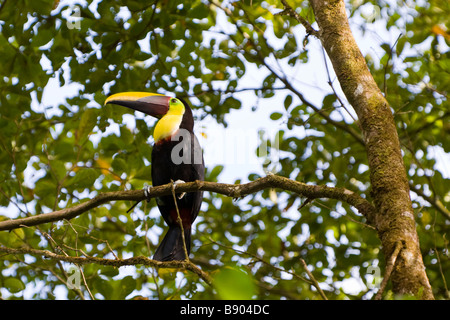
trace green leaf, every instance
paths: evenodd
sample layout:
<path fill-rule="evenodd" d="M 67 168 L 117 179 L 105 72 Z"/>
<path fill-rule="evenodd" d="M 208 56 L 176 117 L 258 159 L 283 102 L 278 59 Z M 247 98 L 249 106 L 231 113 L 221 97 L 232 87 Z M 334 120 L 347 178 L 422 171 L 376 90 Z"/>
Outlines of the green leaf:
<path fill-rule="evenodd" d="M 209 12 L 208 6 L 202 3 L 199 3 L 190 10 L 190 14 L 189 17 L 192 18 L 201 19 L 206 18 Z"/>
<path fill-rule="evenodd" d="M 275 112 L 270 115 L 270 119 L 275 120 L 279 120 L 283 115 L 283 114 L 279 112 Z"/>
<path fill-rule="evenodd" d="M 120 287 L 115 291 L 119 293 L 117 298 L 122 300 L 124 299 L 131 293 L 136 289 L 136 280 L 131 276 L 127 276 L 120 280 L 120 281 L 118 285 Z"/>
<path fill-rule="evenodd" d="M 226 99 L 223 104 L 228 108 L 231 109 L 239 109 L 241 106 L 241 101 L 240 101 L 233 97 L 230 97 Z"/>
<path fill-rule="evenodd" d="M 208 176 L 208 180 L 211 181 L 217 181 L 217 178 L 223 170 L 224 168 L 224 166 L 220 165 L 216 165 L 211 171 Z"/>
<path fill-rule="evenodd" d="M 100 173 L 99 171 L 92 168 L 81 168 L 80 170 L 76 172 L 74 176 L 69 179 L 68 178 L 64 184 L 65 187 L 71 187 L 75 189 L 79 189 L 88 188 L 92 187 L 96 179 L 99 177 Z"/>
<path fill-rule="evenodd" d="M 40 199 L 41 199 L 43 205 L 45 205 L 48 207 L 53 207 L 57 188 L 55 182 L 44 178 L 37 181 L 35 187 L 34 192 L 36 196 Z"/>
<path fill-rule="evenodd" d="M 25 0 L 25 2 L 30 10 L 32 12 L 36 12 L 42 15 L 44 15 L 49 14 L 55 2 L 54 0 Z"/>
<path fill-rule="evenodd" d="M 103 280 L 105 279 L 99 278 L 95 278 L 93 282 L 93 286 L 99 293 L 103 295 L 106 300 L 108 300 L 113 299 L 113 298 L 115 294 L 113 286 L 113 281 Z"/>
<path fill-rule="evenodd" d="M 77 134 L 77 139 L 78 143 L 83 144 L 87 139 L 89 135 L 90 134 L 91 134 L 93 129 L 97 123 L 97 116 L 98 112 L 96 109 L 90 108 L 85 110 L 84 111 L 81 116 L 81 117 Z"/>
<path fill-rule="evenodd" d="M 292 103 L 293 101 L 292 95 L 288 94 L 290 95 L 287 95 L 284 101 L 284 106 L 287 111 L 288 109 Z"/>
<path fill-rule="evenodd" d="M 252 278 L 250 275 L 239 268 L 235 267 L 226 267 L 221 269 L 214 275 L 213 284 L 220 298 L 224 300 L 248 300 L 252 298 L 256 292 L 256 288 Z"/>
<path fill-rule="evenodd" d="M 128 166 L 128 164 L 126 160 L 120 157 L 115 157 L 117 158 L 114 158 L 111 164 L 112 169 L 113 168 L 115 172 L 120 173 L 124 172 L 127 170 Z"/>
<path fill-rule="evenodd" d="M 25 285 L 21 280 L 16 278 L 8 277 L 3 282 L 3 287 L 12 293 L 17 293 L 25 289 Z"/>

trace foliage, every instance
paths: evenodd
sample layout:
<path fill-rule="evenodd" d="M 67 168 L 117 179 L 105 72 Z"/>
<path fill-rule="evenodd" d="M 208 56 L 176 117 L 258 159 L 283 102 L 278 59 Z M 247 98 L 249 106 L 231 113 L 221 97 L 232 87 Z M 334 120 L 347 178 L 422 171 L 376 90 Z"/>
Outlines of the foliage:
<path fill-rule="evenodd" d="M 325 79 L 316 84 L 301 73 L 313 61 L 321 61 L 315 69 L 325 70 L 318 42 L 310 36 L 306 42 L 304 29 L 291 18 L 272 14 L 283 7 L 277 1 L 158 1 L 152 2 L 109 0 L 91 2 L 41 0 L 3 1 L 0 5 L 0 149 L 0 220 L 35 215 L 68 207 L 87 200 L 101 192 L 143 188 L 150 178 L 152 120 L 137 114 L 131 125 L 128 109 L 102 105 L 108 94 L 125 91 L 168 92 L 190 98 L 199 125 L 212 119 L 226 127 L 229 113 L 246 111 L 250 100 L 254 120 L 265 111 L 261 106 L 266 101 L 274 101 L 268 121 L 281 135 L 279 144 L 268 143 L 268 151 L 280 153 L 279 163 L 265 163 L 265 168 L 292 179 L 313 184 L 345 187 L 371 200 L 366 154 L 363 146 L 351 132 L 359 132 L 358 125 L 341 105 L 344 96 L 332 91 Z M 37 256 L 0 254 L 0 297 L 44 299 L 65 298 L 129 299 L 141 295 L 151 299 L 181 299 L 227 298 L 235 294 L 237 285 L 247 284 L 239 292 L 243 298 L 276 299 L 321 299 L 311 285 L 300 261 L 304 260 L 329 299 L 370 298 L 376 290 L 369 268 L 384 266 L 377 234 L 354 209 L 340 202 L 324 199 L 297 209 L 306 200 L 285 192 L 268 190 L 239 200 L 207 193 L 193 236 L 192 261 L 216 279 L 216 288 L 208 286 L 193 273 L 141 267 L 114 268 L 91 264 L 82 267 L 83 281 L 79 290 L 67 289 L 71 276 L 71 265 Z M 450 152 L 450 138 L 448 89 L 450 85 L 450 7 L 447 1 L 355 1 L 348 2 L 351 23 L 361 38 L 372 34 L 375 27 L 385 36 L 366 56 L 371 72 L 393 108 L 404 154 L 405 164 L 411 186 L 418 231 L 428 276 L 437 298 L 448 298 L 449 269 L 448 236 L 450 189 L 448 165 L 441 157 Z M 153 255 L 164 225 L 153 202 L 140 204 L 129 214 L 125 213 L 132 203 L 115 202 L 94 209 L 72 220 L 0 233 L 0 245 L 13 248 L 27 247 L 76 256 L 87 255 L 108 258 Z M 312 23 L 314 18 L 307 1 L 295 1 L 298 12 Z M 220 181 L 223 167 L 207 164 L 207 181 Z M 258 168 L 236 181 L 256 179 L 262 171 Z M 320 99 L 310 93 L 315 90 L 320 92 Z"/>

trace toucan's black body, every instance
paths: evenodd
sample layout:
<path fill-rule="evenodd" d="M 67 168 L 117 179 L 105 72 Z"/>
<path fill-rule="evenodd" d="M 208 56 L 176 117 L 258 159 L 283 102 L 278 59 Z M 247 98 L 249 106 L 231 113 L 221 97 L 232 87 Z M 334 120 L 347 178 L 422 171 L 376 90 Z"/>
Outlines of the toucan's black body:
<path fill-rule="evenodd" d="M 186 110 L 180 128 L 185 130 L 190 136 L 187 140 L 185 134 L 178 135 L 159 141 L 153 146 L 152 157 L 152 182 L 153 186 L 157 186 L 180 180 L 186 182 L 198 180 L 204 180 L 204 171 L 205 171 L 201 147 L 197 139 L 193 132 L 193 122 L 192 111 L 185 101 L 180 99 L 185 106 Z M 182 239 L 181 228 L 177 220 L 177 213 L 175 203 L 172 195 L 157 198 L 157 204 L 162 216 L 169 227 L 169 229 L 160 245 L 156 251 L 153 259 L 161 261 L 180 260 L 185 260 L 185 254 Z M 187 252 L 190 253 L 191 235 L 191 226 L 199 212 L 203 196 L 202 192 L 186 193 L 180 200 L 177 196 L 178 211 L 183 222 L 183 227 L 186 244 Z M 176 156 L 183 156 L 186 163 L 175 164 L 172 159 L 175 153 Z M 179 153 L 188 150 L 188 157 Z"/>
<path fill-rule="evenodd" d="M 118 93 L 108 98 L 105 103 L 120 105 L 143 112 L 160 119 L 155 128 L 154 136 L 155 140 L 152 153 L 152 185 L 157 186 L 181 180 L 187 182 L 204 179 L 204 165 L 202 151 L 198 141 L 193 132 L 194 121 L 191 109 L 187 103 L 179 98 L 173 98 L 162 95 L 139 92 Z M 191 227 L 199 212 L 203 197 L 202 192 L 193 192 L 182 195 L 176 194 L 176 204 L 172 195 L 164 196 L 157 199 L 157 204 L 162 216 L 169 227 L 167 232 L 152 258 L 161 261 L 182 260 L 186 259 L 183 237 L 178 219 L 179 212 L 182 222 L 187 251 L 189 255 L 191 240 Z"/>

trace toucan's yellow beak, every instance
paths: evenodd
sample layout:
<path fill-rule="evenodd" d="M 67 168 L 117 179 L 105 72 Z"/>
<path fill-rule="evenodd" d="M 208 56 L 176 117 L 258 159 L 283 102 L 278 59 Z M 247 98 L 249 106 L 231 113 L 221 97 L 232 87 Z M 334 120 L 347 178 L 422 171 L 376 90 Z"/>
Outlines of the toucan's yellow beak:
<path fill-rule="evenodd" d="M 171 97 L 159 94 L 142 92 L 123 92 L 112 95 L 105 100 L 105 104 L 114 104 L 119 105 L 130 108 L 134 110 L 140 111 L 151 116 L 159 118 L 167 113 L 169 109 L 169 102 Z"/>

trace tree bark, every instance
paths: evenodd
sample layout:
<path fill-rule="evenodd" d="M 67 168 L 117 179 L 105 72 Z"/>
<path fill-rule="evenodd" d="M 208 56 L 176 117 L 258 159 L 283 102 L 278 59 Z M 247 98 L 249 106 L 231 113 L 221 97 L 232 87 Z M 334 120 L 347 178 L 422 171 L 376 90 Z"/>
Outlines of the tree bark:
<path fill-rule="evenodd" d="M 394 269 L 390 277 L 395 294 L 411 294 L 423 299 L 434 299 L 433 293 L 426 274 L 420 250 L 419 241 L 415 226 L 415 221 L 409 192 L 410 192 L 393 115 L 389 105 L 373 78 L 352 34 L 348 21 L 343 0 L 309 0 L 314 12 L 319 28 L 318 36 L 330 59 L 344 93 L 357 114 L 364 139 L 370 171 L 371 191 L 376 209 L 375 218 L 375 223 L 387 262 L 393 253 L 397 243 L 401 243 L 402 247 L 397 257 Z"/>

